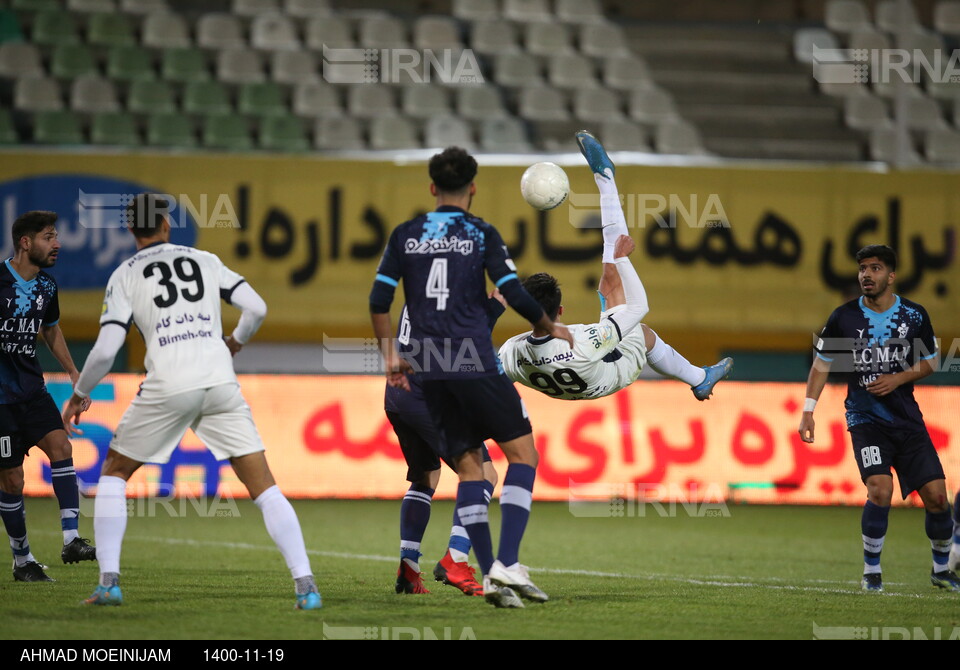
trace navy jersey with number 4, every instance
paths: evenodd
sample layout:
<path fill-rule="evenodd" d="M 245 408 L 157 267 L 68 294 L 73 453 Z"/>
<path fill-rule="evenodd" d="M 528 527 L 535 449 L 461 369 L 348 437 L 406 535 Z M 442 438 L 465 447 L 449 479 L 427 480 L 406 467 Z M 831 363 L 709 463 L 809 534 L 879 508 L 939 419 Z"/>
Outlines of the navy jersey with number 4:
<path fill-rule="evenodd" d="M 498 232 L 488 223 L 454 206 L 441 206 L 435 211 L 420 216 L 399 226 L 393 231 L 378 269 L 376 281 L 396 287 L 402 279 L 410 322 L 410 333 L 400 333 L 401 340 L 409 338 L 410 345 L 404 355 L 424 379 L 462 378 L 500 374 L 502 370 L 492 343 L 485 278 L 485 272 L 497 287 L 517 277 L 516 269 Z"/>
<path fill-rule="evenodd" d="M 38 335 L 42 326 L 52 326 L 58 323 L 60 315 L 57 286 L 53 278 L 42 270 L 30 281 L 23 280 L 7 260 L 0 265 L 0 404 L 11 404 L 25 402 L 44 388 L 42 369 L 36 357 Z"/>
<path fill-rule="evenodd" d="M 848 382 L 848 392 L 845 404 L 848 428 L 865 423 L 874 423 L 887 427 L 913 430 L 924 427 L 922 414 L 913 394 L 914 383 L 903 384 L 886 396 L 877 397 L 864 388 L 882 374 L 891 374 L 910 369 L 919 361 L 937 357 L 937 344 L 929 317 L 923 306 L 895 295 L 894 305 L 881 314 L 863 306 L 863 298 L 851 301 L 837 308 L 828 319 L 816 347 L 818 357 L 832 363 L 833 369 L 846 374 Z"/>

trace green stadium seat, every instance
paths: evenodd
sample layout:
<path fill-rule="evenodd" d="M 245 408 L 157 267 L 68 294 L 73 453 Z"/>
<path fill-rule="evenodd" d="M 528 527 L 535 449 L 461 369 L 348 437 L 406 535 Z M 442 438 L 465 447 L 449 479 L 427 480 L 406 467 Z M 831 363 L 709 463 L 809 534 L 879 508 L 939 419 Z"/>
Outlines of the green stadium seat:
<path fill-rule="evenodd" d="M 267 83 L 245 84 L 240 87 L 238 99 L 238 110 L 241 114 L 254 115 L 263 117 L 270 116 L 284 116 L 288 114 L 288 109 L 284 97 L 283 89 L 276 83 Z"/>
<path fill-rule="evenodd" d="M 247 128 L 247 123 L 242 117 L 228 114 L 206 116 L 203 126 L 203 146 L 207 148 L 224 149 L 238 151 L 249 150 L 253 148 L 253 143 Z"/>
<path fill-rule="evenodd" d="M 262 119 L 260 125 L 260 133 L 259 144 L 261 148 L 269 150 L 293 152 L 305 151 L 310 148 L 310 143 L 304 130 L 302 121 L 298 118 L 293 116 L 275 116 Z"/>
<path fill-rule="evenodd" d="M 19 21 L 15 13 L 10 10 L 0 8 L 0 43 L 15 42 L 19 42 L 23 40 L 23 35 Z"/>
<path fill-rule="evenodd" d="M 93 116 L 91 124 L 90 138 L 92 144 L 101 145 L 128 146 L 140 146 L 142 142 L 138 133 L 135 120 L 131 115 L 124 113 L 101 113 Z"/>
<path fill-rule="evenodd" d="M 211 77 L 207 66 L 205 54 L 200 49 L 186 48 L 174 48 L 163 51 L 161 62 L 161 75 L 163 79 L 175 82 L 202 82 L 209 81 Z"/>
<path fill-rule="evenodd" d="M 127 46 L 135 45 L 136 41 L 133 29 L 128 17 L 122 14 L 94 14 L 89 17 L 87 38 L 89 43 L 93 45 L 106 47 Z"/>
<path fill-rule="evenodd" d="M 0 144 L 19 144 L 19 139 L 18 134 L 10 111 L 5 109 L 0 109 Z"/>
<path fill-rule="evenodd" d="M 50 68 L 51 75 L 60 79 L 74 79 L 86 75 L 97 75 L 99 72 L 94 55 L 87 46 L 79 44 L 61 44 L 54 47 L 51 57 Z"/>
<path fill-rule="evenodd" d="M 109 49 L 107 60 L 107 76 L 117 81 L 150 81 L 156 78 L 150 52 L 138 46 L 122 46 Z"/>
<path fill-rule="evenodd" d="M 223 84 L 216 82 L 190 82 L 185 86 L 183 101 L 183 111 L 194 114 L 227 114 L 233 111 L 228 91 Z"/>
<path fill-rule="evenodd" d="M 131 84 L 128 95 L 127 110 L 134 113 L 147 114 L 172 113 L 178 111 L 173 87 L 168 82 L 142 81 L 136 81 Z"/>
<path fill-rule="evenodd" d="M 73 112 L 65 111 L 46 111 L 37 113 L 34 118 L 34 142 L 44 144 L 81 144 L 85 142 L 79 119 Z"/>
<path fill-rule="evenodd" d="M 63 9 L 62 4 L 60 0 L 12 0 L 11 5 L 12 9 L 19 10 L 37 12 L 43 11 L 58 12 Z"/>
<path fill-rule="evenodd" d="M 39 45 L 80 44 L 80 39 L 76 24 L 72 15 L 61 11 L 54 12 L 41 12 L 35 15 L 33 24 L 32 41 Z"/>
<path fill-rule="evenodd" d="M 147 128 L 147 145 L 180 148 L 193 148 L 197 146 L 197 141 L 191 120 L 186 116 L 178 114 L 157 114 L 149 116 Z"/>

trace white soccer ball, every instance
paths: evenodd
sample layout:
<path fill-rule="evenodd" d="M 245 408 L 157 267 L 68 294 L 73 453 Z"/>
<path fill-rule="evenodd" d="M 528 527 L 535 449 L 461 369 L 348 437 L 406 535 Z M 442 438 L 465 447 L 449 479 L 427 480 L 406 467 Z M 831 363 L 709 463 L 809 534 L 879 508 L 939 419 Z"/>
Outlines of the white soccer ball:
<path fill-rule="evenodd" d="M 569 180 L 563 169 L 551 162 L 540 162 L 530 166 L 523 174 L 520 184 L 521 193 L 526 202 L 538 210 L 550 210 L 564 202 L 569 192 Z"/>

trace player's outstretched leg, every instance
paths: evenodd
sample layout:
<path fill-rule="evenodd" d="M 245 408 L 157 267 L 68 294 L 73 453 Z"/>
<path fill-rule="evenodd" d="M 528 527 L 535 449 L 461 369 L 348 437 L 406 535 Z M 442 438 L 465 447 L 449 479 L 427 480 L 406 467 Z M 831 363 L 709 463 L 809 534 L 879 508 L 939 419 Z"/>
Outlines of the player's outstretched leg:
<path fill-rule="evenodd" d="M 647 324 L 641 324 L 647 349 L 646 358 L 648 365 L 659 374 L 679 380 L 689 384 L 696 398 L 701 401 L 709 398 L 716 384 L 727 376 L 733 368 L 733 360 L 726 357 L 715 365 L 704 367 L 694 366 L 671 346 L 665 342 Z"/>
<path fill-rule="evenodd" d="M 97 558 L 100 570 L 100 580 L 95 592 L 83 602 L 89 605 L 110 605 L 114 606 L 122 604 L 122 593 L 119 585 L 121 548 L 127 522 L 126 478 L 109 475 L 102 475 L 98 483 L 94 509 L 95 514 L 94 523 L 95 538 L 99 549 Z"/>
<path fill-rule="evenodd" d="M 295 510 L 277 486 L 273 485 L 253 500 L 263 514 L 264 522 L 268 532 L 282 554 L 294 580 L 296 600 L 295 608 L 306 610 L 322 608 L 322 600 L 315 582 L 307 555 L 301 528 Z"/>
<path fill-rule="evenodd" d="M 435 490 L 419 483 L 412 483 L 402 501 L 400 517 L 400 564 L 398 568 L 395 588 L 396 593 L 425 594 L 430 592 L 424 586 L 419 564 L 421 542 L 430 518 L 432 498 Z"/>
<path fill-rule="evenodd" d="M 28 582 L 50 582 L 55 581 L 46 574 L 43 568 L 36 560 L 30 550 L 27 534 L 23 496 L 0 491 L 0 512 L 9 540 L 14 559 L 13 566 L 13 576 L 15 581 Z"/>
<path fill-rule="evenodd" d="M 601 218 L 603 241 L 602 263 L 615 263 L 614 250 L 617 239 L 622 235 L 629 235 L 626 224 L 614 175 L 615 167 L 601 144 L 592 134 L 584 130 L 576 133 L 575 137 L 585 158 L 593 173 L 600 195 Z"/>
<path fill-rule="evenodd" d="M 960 569 L 960 492 L 958 492 L 954 502 L 953 513 L 953 540 L 948 562 L 948 566 L 951 571 L 955 573 Z"/>

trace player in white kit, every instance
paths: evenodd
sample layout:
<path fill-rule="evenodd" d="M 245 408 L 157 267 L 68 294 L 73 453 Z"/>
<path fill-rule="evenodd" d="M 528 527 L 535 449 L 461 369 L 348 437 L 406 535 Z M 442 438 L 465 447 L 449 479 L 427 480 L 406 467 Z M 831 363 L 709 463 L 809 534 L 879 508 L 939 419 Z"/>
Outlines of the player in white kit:
<path fill-rule="evenodd" d="M 84 400 L 108 372 L 132 322 L 142 332 L 146 345 L 146 379 L 117 427 L 99 479 L 95 504 L 94 532 L 103 545 L 97 549 L 101 583 L 86 604 L 119 605 L 123 601 L 119 585 L 119 558 L 126 522 L 126 481 L 144 462 L 166 463 L 189 427 L 218 459 L 227 459 L 262 512 L 267 529 L 283 555 L 295 581 L 297 609 L 318 609 L 321 605 L 296 513 L 275 483 L 264 456 L 264 448 L 236 378 L 231 358 L 255 334 L 266 314 L 266 304 L 241 276 L 227 268 L 216 255 L 185 246 L 170 244 L 169 203 L 158 195 L 140 194 L 127 209 L 127 223 L 136 240 L 138 252 L 114 271 L 107 286 L 100 322 L 101 330 L 62 416 L 69 432 L 77 432 L 69 422 L 78 423 Z M 243 310 L 238 325 L 230 336 L 223 338 L 221 327 L 221 298 Z"/>
<path fill-rule="evenodd" d="M 563 341 L 554 339 L 536 329 L 511 338 L 499 349 L 499 357 L 506 373 L 513 380 L 555 398 L 568 400 L 593 399 L 612 394 L 628 386 L 639 377 L 644 365 L 649 364 L 656 372 L 689 383 L 697 400 L 709 399 L 715 384 L 728 375 L 733 365 L 732 359 L 726 358 L 714 365 L 701 368 L 691 364 L 640 320 L 649 310 L 646 292 L 628 257 L 634 247 L 626 226 L 614 177 L 614 166 L 599 141 L 585 130 L 575 134 L 580 147 L 593 172 L 600 192 L 603 240 L 603 273 L 598 291 L 602 310 L 598 323 L 568 326 L 575 342 L 572 349 Z M 561 294 L 557 280 L 546 273 L 538 273 L 527 278 L 522 284 L 554 320 L 562 313 Z"/>

